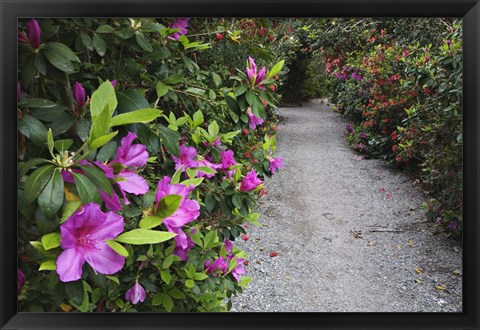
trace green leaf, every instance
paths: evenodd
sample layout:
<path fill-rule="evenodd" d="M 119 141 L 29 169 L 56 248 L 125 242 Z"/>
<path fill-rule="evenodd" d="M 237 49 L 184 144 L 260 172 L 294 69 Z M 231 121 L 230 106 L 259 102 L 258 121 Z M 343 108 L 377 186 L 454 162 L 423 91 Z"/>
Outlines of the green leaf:
<path fill-rule="evenodd" d="M 72 62 L 76 62 L 80 63 L 80 59 L 78 57 L 69 47 L 62 43 L 53 41 L 46 44 L 44 50 L 44 54 L 47 59 L 53 66 L 61 71 L 68 73 L 74 72 L 74 67 Z"/>
<path fill-rule="evenodd" d="M 184 169 L 184 167 L 182 164 L 176 171 L 172 177 L 171 182 L 171 184 L 174 184 L 179 183 L 180 179 L 180 177 Z"/>
<path fill-rule="evenodd" d="M 96 159 L 101 162 L 106 162 L 112 159 L 114 156 L 116 152 L 117 148 L 117 144 L 113 141 L 111 141 L 102 146 L 100 150 L 99 150 L 97 154 Z M 118 131 L 117 131 L 114 132 L 104 137 L 110 137 L 108 138 L 110 139 L 118 133 Z M 97 144 L 97 140 L 104 138 L 103 136 L 95 141 L 93 141 L 91 145 L 96 146 Z M 104 141 L 99 141 L 97 145 L 102 145 Z"/>
<path fill-rule="evenodd" d="M 41 193 L 38 198 L 38 204 L 43 214 L 48 217 L 53 218 L 63 205 L 64 197 L 64 183 L 62 177 L 60 173 L 60 169 L 55 169 L 50 179 Z"/>
<path fill-rule="evenodd" d="M 172 85 L 180 83 L 185 81 L 185 79 L 182 75 L 178 74 L 174 74 L 170 76 L 165 80 L 166 85 L 167 84 Z"/>
<path fill-rule="evenodd" d="M 162 218 L 166 218 L 170 216 L 176 212 L 179 206 L 182 199 L 182 195 L 171 194 L 166 196 L 165 196 L 159 201 L 158 206 L 156 209 L 156 215 Z"/>
<path fill-rule="evenodd" d="M 168 312 L 171 312 L 173 308 L 174 303 L 172 299 L 168 294 L 164 294 L 163 297 L 163 304 L 165 308 Z"/>
<path fill-rule="evenodd" d="M 73 140 L 69 139 L 65 139 L 63 140 L 58 140 L 54 142 L 54 147 L 57 151 L 61 153 L 68 150 L 71 146 L 73 144 Z"/>
<path fill-rule="evenodd" d="M 75 182 L 79 196 L 83 203 L 86 204 L 90 202 L 94 202 L 100 205 L 101 201 L 101 198 L 97 187 L 84 175 L 78 173 L 72 172 Z"/>
<path fill-rule="evenodd" d="M 213 121 L 212 121 L 208 127 L 208 132 L 210 136 L 211 137 L 213 138 L 217 136 L 219 132 L 219 128 L 218 124 L 215 120 Z"/>
<path fill-rule="evenodd" d="M 23 115 L 23 117 L 19 120 L 18 125 L 18 130 L 35 144 L 38 146 L 43 147 L 47 141 L 47 128 L 36 118 L 29 115 Z"/>
<path fill-rule="evenodd" d="M 41 241 L 42 245 L 46 251 L 60 246 L 60 242 L 61 238 L 60 233 L 56 232 L 52 232 L 54 233 L 45 234 L 47 235 L 42 236 Z"/>
<path fill-rule="evenodd" d="M 227 104 L 230 108 L 235 113 L 239 116 L 241 115 L 241 110 L 236 100 L 229 96 L 226 96 L 225 99 L 227 103 Z"/>
<path fill-rule="evenodd" d="M 216 87 L 220 87 L 220 86 L 222 82 L 222 81 L 219 75 L 213 72 L 212 73 L 212 77 Z"/>
<path fill-rule="evenodd" d="M 196 273 L 194 276 L 194 280 L 200 281 L 203 280 L 207 279 L 209 276 L 203 273 Z"/>
<path fill-rule="evenodd" d="M 255 96 L 254 92 L 253 92 L 250 90 L 246 92 L 245 96 L 247 101 L 249 105 L 252 105 L 253 104 L 255 100 Z"/>
<path fill-rule="evenodd" d="M 206 208 L 208 211 L 212 211 L 215 208 L 216 202 L 214 194 L 209 192 L 206 196 L 204 201 Z"/>
<path fill-rule="evenodd" d="M 97 34 L 98 33 L 110 33 L 114 31 L 114 28 L 112 26 L 108 25 L 102 25 L 100 26 L 96 29 Z"/>
<path fill-rule="evenodd" d="M 93 119 L 92 124 L 90 131 L 90 141 L 94 141 L 99 138 L 105 136 L 108 132 L 110 128 L 112 119 L 111 117 L 110 110 L 109 106 L 105 106 L 98 116 L 93 116 L 92 119 Z"/>
<path fill-rule="evenodd" d="M 106 176 L 103 170 L 94 165 L 80 165 L 79 167 L 85 174 L 90 180 L 93 183 L 100 189 L 110 195 L 111 195 L 112 191 L 112 186 L 109 180 Z"/>
<path fill-rule="evenodd" d="M 98 34 L 94 34 L 93 39 L 93 46 L 96 52 L 102 57 L 105 55 L 107 48 L 107 44 L 103 38 L 99 35 Z"/>
<path fill-rule="evenodd" d="M 26 102 L 20 105 L 26 108 L 50 108 L 55 107 L 58 105 L 57 104 L 47 99 L 37 98 L 34 98 L 30 99 Z"/>
<path fill-rule="evenodd" d="M 165 269 L 163 270 L 162 270 L 160 274 L 161 278 L 167 285 L 169 284 L 171 279 L 171 275 L 169 271 L 170 270 Z"/>
<path fill-rule="evenodd" d="M 82 41 L 83 44 L 87 49 L 92 50 L 94 49 L 93 44 L 92 38 L 87 34 L 83 31 L 80 32 L 80 37 Z"/>
<path fill-rule="evenodd" d="M 47 159 L 39 158 L 33 158 L 26 162 L 20 162 L 18 166 L 18 177 L 19 179 L 23 177 L 29 170 L 31 168 L 40 164 L 48 162 L 48 160 Z"/>
<path fill-rule="evenodd" d="M 193 280 L 189 279 L 188 278 L 185 282 L 185 285 L 187 288 L 191 288 L 190 289 L 194 287 L 194 285 L 195 285 Z"/>
<path fill-rule="evenodd" d="M 193 117 L 194 127 L 192 129 L 200 125 L 204 122 L 204 118 L 203 114 L 201 110 L 197 110 L 193 115 Z"/>
<path fill-rule="evenodd" d="M 114 282 L 118 285 L 120 285 L 120 281 L 119 281 L 118 277 L 114 276 L 111 276 L 107 275 L 106 278 L 109 279 Z M 128 254 L 128 251 L 127 252 Z"/>
<path fill-rule="evenodd" d="M 169 232 L 141 229 L 135 229 L 128 232 L 123 233 L 116 238 L 115 241 L 123 243 L 131 244 L 136 245 L 151 244 L 155 244 L 163 242 L 172 238 L 177 235 Z"/>
<path fill-rule="evenodd" d="M 61 220 L 60 218 L 60 223 L 62 223 L 66 221 L 80 206 L 82 204 L 81 201 L 74 200 L 74 201 L 67 202 L 63 210 Z"/>
<path fill-rule="evenodd" d="M 255 101 L 252 106 L 252 111 L 255 116 L 258 117 L 265 119 L 266 118 L 265 109 L 262 103 L 258 97 L 257 97 Z"/>
<path fill-rule="evenodd" d="M 24 190 L 24 194 L 25 198 L 29 203 L 33 203 L 40 194 L 51 178 L 53 172 L 55 168 L 54 165 L 46 165 L 39 168 L 32 172 L 25 182 Z"/>
<path fill-rule="evenodd" d="M 153 50 L 152 46 L 151 45 L 145 37 L 143 33 L 141 31 L 137 31 L 135 35 L 136 40 L 138 45 L 144 50 L 148 52 L 152 52 Z"/>
<path fill-rule="evenodd" d="M 91 142 L 89 148 L 93 150 L 101 147 L 108 143 L 110 140 L 118 134 L 118 131 L 115 131 L 111 133 L 100 137 Z M 97 154 L 97 158 L 98 160 L 98 156 Z"/>
<path fill-rule="evenodd" d="M 238 194 L 234 194 L 232 197 L 232 202 L 235 207 L 239 209 L 243 208 L 242 207 L 243 202 L 241 196 Z"/>
<path fill-rule="evenodd" d="M 163 143 L 169 152 L 177 157 L 179 157 L 180 150 L 179 149 L 179 141 L 181 137 L 181 135 L 177 132 L 173 131 L 167 127 L 164 126 L 159 124 L 158 126 L 159 130 L 159 133 Z"/>
<path fill-rule="evenodd" d="M 152 121 L 160 116 L 161 116 L 162 112 L 163 111 L 151 108 L 143 109 L 133 111 L 126 113 L 120 114 L 112 118 L 111 124 L 112 128 L 114 126 L 124 125 L 134 123 L 147 123 Z"/>
<path fill-rule="evenodd" d="M 268 72 L 267 76 L 267 80 L 269 78 L 273 78 L 274 76 L 280 72 L 283 67 L 284 63 L 284 60 L 282 60 L 278 62 L 271 68 L 272 69 Z"/>
<path fill-rule="evenodd" d="M 150 105 L 142 93 L 136 90 L 127 90 L 117 93 L 118 101 L 118 112 L 123 113 L 132 111 L 140 109 L 149 108 Z"/>
<path fill-rule="evenodd" d="M 207 174 L 213 174 L 217 173 L 217 171 L 209 167 L 205 166 L 201 166 L 197 168 L 199 171 Z"/>
<path fill-rule="evenodd" d="M 82 301 L 80 305 L 76 304 L 74 301 L 70 300 L 69 302 L 72 306 L 76 308 L 80 311 L 83 312 L 87 312 L 88 310 L 89 301 L 88 290 L 89 286 L 87 282 L 83 281 L 82 280 L 83 288 L 83 297 Z"/>
<path fill-rule="evenodd" d="M 39 271 L 50 270 L 56 270 L 56 261 L 54 260 L 49 260 L 45 261 L 40 264 Z"/>
<path fill-rule="evenodd" d="M 106 240 L 105 242 L 116 252 L 120 255 L 126 257 L 130 256 L 127 250 L 127 249 L 117 242 L 112 240 Z"/>
<path fill-rule="evenodd" d="M 107 80 L 98 87 L 98 88 L 92 95 L 90 106 L 90 110 L 92 115 L 93 120 L 100 115 L 104 108 L 108 106 L 110 111 L 110 116 L 114 112 L 117 106 L 117 100 L 116 96 L 115 91 L 110 81 Z"/>
<path fill-rule="evenodd" d="M 163 96 L 168 93 L 169 89 L 170 89 L 169 86 L 166 85 L 161 82 L 158 82 L 156 86 L 156 90 L 158 98 L 162 97 Z"/>
<path fill-rule="evenodd" d="M 163 220 L 164 219 L 158 216 L 148 216 L 140 220 L 139 225 L 140 228 L 143 229 L 150 229 L 159 226 L 162 222 Z"/>
<path fill-rule="evenodd" d="M 185 92 L 197 95 L 202 96 L 205 94 L 205 90 L 204 89 L 194 88 L 187 88 L 185 91 Z"/>
<path fill-rule="evenodd" d="M 195 187 L 196 187 L 202 183 L 204 179 L 205 178 L 202 177 L 198 178 L 194 178 L 185 180 L 180 183 L 184 185 L 186 186 L 189 187 L 192 185 Z"/>

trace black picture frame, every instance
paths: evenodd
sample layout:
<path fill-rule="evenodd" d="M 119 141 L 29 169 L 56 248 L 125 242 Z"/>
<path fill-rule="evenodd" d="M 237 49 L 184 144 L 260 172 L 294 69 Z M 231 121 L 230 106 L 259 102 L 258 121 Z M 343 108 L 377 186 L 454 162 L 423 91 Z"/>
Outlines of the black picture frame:
<path fill-rule="evenodd" d="M 479 193 L 480 81 L 480 0 L 296 0 L 269 1 L 239 0 L 230 1 L 212 0 L 126 0 L 122 1 L 94 0 L 73 1 L 51 0 L 26 1 L 22 0 L 0 0 L 1 27 L 0 56 L 1 75 L 0 92 L 0 143 L 1 155 L 0 178 L 0 254 L 0 329 L 263 329 L 267 328 L 278 329 L 389 329 L 479 329 L 479 213 Z M 464 70 L 464 186 L 463 313 L 196 313 L 188 314 L 168 313 L 128 314 L 112 313 L 94 314 L 66 313 L 16 313 L 16 219 L 17 215 L 16 198 L 16 145 L 17 131 L 15 106 L 16 102 L 16 78 L 17 19 L 21 17 L 83 17 L 87 16 L 108 17 L 187 17 L 358 17 L 463 17 Z"/>

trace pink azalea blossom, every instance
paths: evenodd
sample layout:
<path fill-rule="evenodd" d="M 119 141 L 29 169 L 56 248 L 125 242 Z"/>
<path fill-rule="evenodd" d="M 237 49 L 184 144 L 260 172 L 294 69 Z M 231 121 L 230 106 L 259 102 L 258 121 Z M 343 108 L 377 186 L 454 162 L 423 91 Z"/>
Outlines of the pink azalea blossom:
<path fill-rule="evenodd" d="M 242 258 L 238 258 L 238 256 L 236 260 L 236 265 L 232 272 L 233 277 L 238 281 L 240 281 L 240 275 L 242 275 L 246 273 L 246 271 L 244 267 L 244 262 L 246 261 Z M 231 254 L 227 256 L 227 260 L 230 261 L 236 256 L 232 254 Z"/>
<path fill-rule="evenodd" d="M 236 164 L 236 162 L 234 158 L 234 152 L 231 150 L 225 150 L 227 151 L 222 151 L 221 156 L 221 163 L 222 167 L 220 167 L 224 170 L 228 169 Z"/>
<path fill-rule="evenodd" d="M 240 185 L 240 191 L 251 191 L 255 189 L 258 186 L 263 183 L 261 179 L 259 178 L 258 177 L 256 172 L 252 169 L 244 178 Z"/>
<path fill-rule="evenodd" d="M 197 151 L 195 147 L 180 146 L 180 153 L 179 158 L 176 157 L 172 155 L 172 159 L 174 160 L 175 165 L 175 169 L 178 170 L 182 165 L 184 166 L 183 170 L 184 172 L 186 168 L 194 168 L 199 166 L 197 160 L 195 160 L 197 153 Z"/>
<path fill-rule="evenodd" d="M 200 214 L 200 206 L 197 201 L 186 198 L 190 195 L 190 191 L 184 184 L 170 184 L 172 178 L 165 176 L 162 180 L 158 182 L 158 188 L 156 194 L 156 199 L 155 208 L 157 208 L 160 201 L 165 196 L 173 194 L 180 195 L 182 198 L 178 208 L 171 216 L 164 218 L 162 223 L 164 224 L 168 231 L 178 234 L 174 238 L 176 242 L 176 254 L 180 257 L 186 259 L 186 252 L 192 247 L 192 243 L 186 233 L 182 230 L 182 226 L 186 225 L 196 219 Z"/>
<path fill-rule="evenodd" d="M 212 276 L 216 276 L 219 274 L 225 274 L 228 270 L 228 262 L 221 256 L 220 255 L 212 264 L 211 260 L 207 260 L 204 265 L 204 268 L 208 274 L 211 274 Z"/>
<path fill-rule="evenodd" d="M 169 26 L 169 27 L 173 29 L 180 29 L 179 31 L 172 34 L 171 34 L 169 38 L 173 39 L 178 40 L 181 35 L 185 35 L 187 32 L 188 23 L 190 19 L 191 18 L 179 18 L 174 22 Z"/>
<path fill-rule="evenodd" d="M 120 216 L 112 212 L 103 213 L 98 205 L 93 203 L 89 203 L 83 206 L 82 210 L 74 212 L 60 227 L 61 237 L 61 247 L 63 251 L 58 257 L 56 263 L 56 270 L 61 281 L 66 282 L 75 281 L 81 278 L 82 274 L 82 267 L 85 261 L 91 266 L 96 273 L 111 275 L 121 270 L 126 259 L 109 247 L 105 240 L 114 240 L 124 230 L 124 219 Z"/>
<path fill-rule="evenodd" d="M 284 168 L 284 164 L 283 163 L 284 157 L 279 157 L 281 158 L 270 158 L 268 159 L 269 163 L 269 169 L 272 174 L 276 174 L 275 173 L 277 169 L 282 169 Z"/>
<path fill-rule="evenodd" d="M 202 158 L 202 159 L 198 161 L 198 166 L 212 168 L 210 169 L 216 170 L 222 167 L 222 165 L 220 164 L 213 163 L 206 159 L 207 158 Z M 208 179 L 214 177 L 214 174 L 210 174 L 203 172 L 200 170 L 198 170 L 196 176 L 197 177 L 205 177 Z"/>
<path fill-rule="evenodd" d="M 247 109 L 247 114 L 249 118 L 249 126 L 252 130 L 256 129 L 256 126 L 259 125 L 263 124 L 264 120 L 261 118 L 255 116 L 252 112 L 250 108 Z"/>
<path fill-rule="evenodd" d="M 146 298 L 146 293 L 143 287 L 137 281 L 134 286 L 127 291 L 125 295 L 125 299 L 130 301 L 132 304 L 136 304 L 139 302 L 143 302 Z"/>

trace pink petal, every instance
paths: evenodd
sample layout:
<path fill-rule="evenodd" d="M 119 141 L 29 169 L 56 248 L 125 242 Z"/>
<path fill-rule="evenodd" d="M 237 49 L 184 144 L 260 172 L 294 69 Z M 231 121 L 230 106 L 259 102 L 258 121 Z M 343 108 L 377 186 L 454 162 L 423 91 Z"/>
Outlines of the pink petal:
<path fill-rule="evenodd" d="M 110 210 L 115 212 L 120 210 L 122 209 L 122 205 L 118 195 L 113 191 L 111 196 L 101 190 L 99 190 L 99 191 L 102 201 L 104 201 L 106 207 Z"/>
<path fill-rule="evenodd" d="M 105 221 L 97 227 L 93 229 L 90 233 L 90 239 L 103 241 L 108 239 L 109 240 L 113 239 L 123 232 L 124 228 L 124 221 L 123 217 L 112 212 L 107 212 L 106 215 Z"/>
<path fill-rule="evenodd" d="M 149 191 L 149 187 L 147 183 L 144 178 L 133 172 L 127 171 L 121 171 L 117 176 L 125 179 L 125 181 L 121 181 L 117 182 L 118 186 L 123 190 L 130 193 L 137 195 L 144 194 Z"/>
<path fill-rule="evenodd" d="M 121 270 L 125 262 L 125 258 L 117 253 L 112 249 L 104 242 L 100 242 L 93 247 L 85 249 L 85 253 L 84 257 L 87 262 L 94 270 L 97 273 L 109 275 L 113 274 Z"/>
<path fill-rule="evenodd" d="M 75 248 L 71 248 L 63 251 L 58 257 L 56 261 L 56 271 L 59 277 L 62 282 L 66 282 L 75 281 L 81 278 L 82 272 L 82 267 L 85 261 L 82 254 L 79 250 Z"/>

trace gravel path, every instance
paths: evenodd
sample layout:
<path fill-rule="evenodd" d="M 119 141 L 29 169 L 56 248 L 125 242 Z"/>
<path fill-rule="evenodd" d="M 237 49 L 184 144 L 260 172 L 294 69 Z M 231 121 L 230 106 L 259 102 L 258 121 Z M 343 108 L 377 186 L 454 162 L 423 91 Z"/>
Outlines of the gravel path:
<path fill-rule="evenodd" d="M 245 312 L 462 312 L 462 252 L 461 243 L 440 235 L 434 236 L 434 228 L 426 224 L 421 205 L 426 198 L 418 187 L 402 173 L 386 166 L 383 161 L 362 159 L 349 149 L 343 137 L 346 121 L 323 104 L 316 101 L 303 107 L 278 109 L 284 120 L 279 126 L 276 156 L 284 156 L 285 169 L 266 181 L 268 195 L 263 198 L 261 210 L 263 227 L 248 226 L 249 240 L 235 243 L 249 254 L 247 273 L 253 280 L 239 297 L 234 298 L 232 311 Z M 272 251 L 279 255 L 270 257 Z"/>

